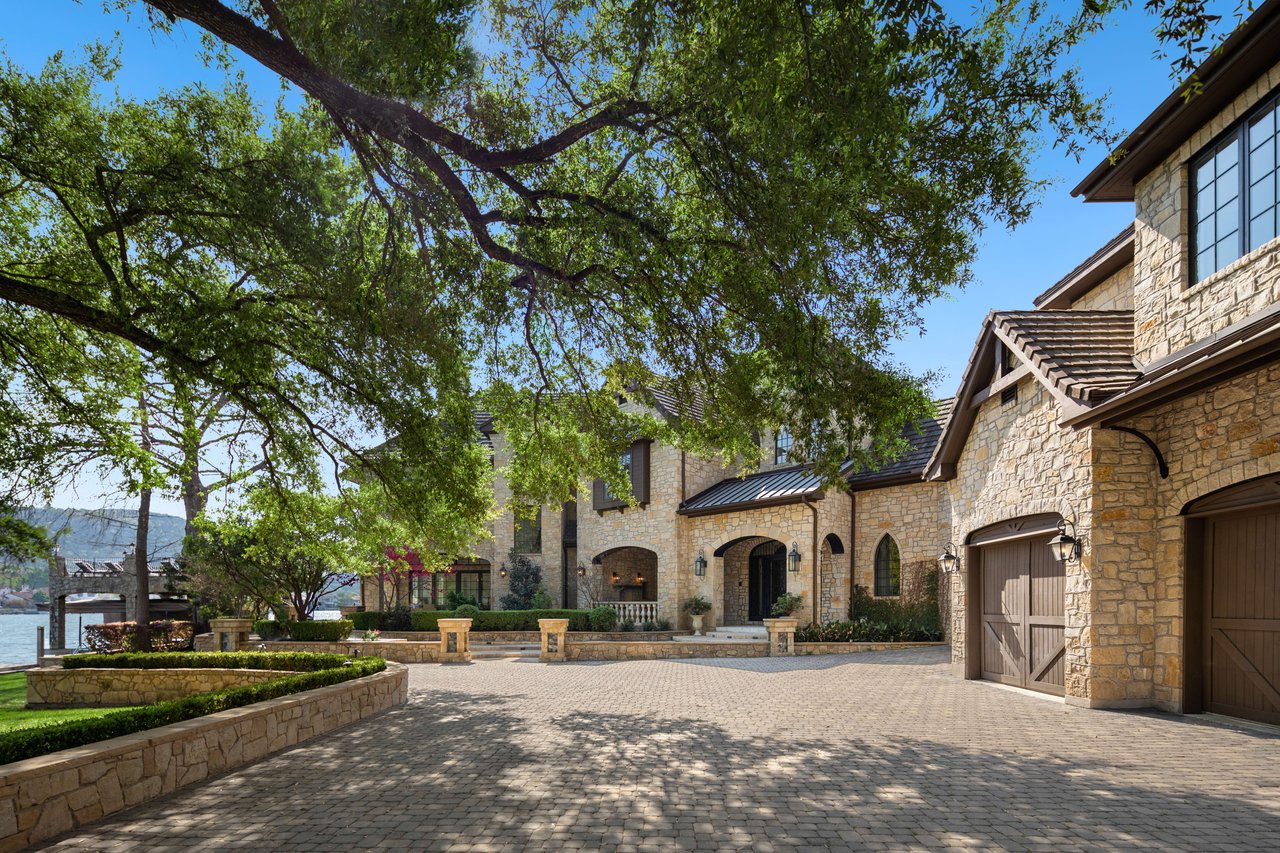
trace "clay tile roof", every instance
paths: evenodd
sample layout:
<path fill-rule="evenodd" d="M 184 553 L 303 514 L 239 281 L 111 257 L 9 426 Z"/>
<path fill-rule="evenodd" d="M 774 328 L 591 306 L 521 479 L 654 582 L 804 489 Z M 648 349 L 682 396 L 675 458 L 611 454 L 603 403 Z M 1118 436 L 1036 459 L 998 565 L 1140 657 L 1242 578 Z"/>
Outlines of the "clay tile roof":
<path fill-rule="evenodd" d="M 934 402 L 937 412 L 935 417 L 927 419 L 916 425 L 905 427 L 900 435 L 908 442 L 908 449 L 895 459 L 873 470 L 857 472 L 848 476 L 848 482 L 856 489 L 885 484 L 921 479 L 951 413 L 954 403 L 954 397 Z"/>
<path fill-rule="evenodd" d="M 1131 311 L 1092 311 L 1039 310 L 1035 311 L 997 312 L 992 315 L 993 326 L 999 336 L 1019 351 L 1040 375 L 1061 393 L 1085 403 L 1096 403 L 1127 388 L 1141 375 L 1133 356 L 1133 315 Z"/>
<path fill-rule="evenodd" d="M 726 479 L 686 500 L 679 509 L 680 514 L 706 514 L 743 508 L 748 506 L 789 503 L 798 501 L 804 496 L 821 496 L 822 482 L 808 466 L 780 469 L 758 473 L 742 478 Z"/>

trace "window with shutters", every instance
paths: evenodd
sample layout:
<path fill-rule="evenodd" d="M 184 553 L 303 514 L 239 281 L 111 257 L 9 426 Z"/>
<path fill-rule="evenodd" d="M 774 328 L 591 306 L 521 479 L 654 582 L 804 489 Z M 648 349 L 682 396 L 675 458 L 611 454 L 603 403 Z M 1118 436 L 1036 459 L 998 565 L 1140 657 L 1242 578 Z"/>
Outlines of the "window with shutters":
<path fill-rule="evenodd" d="M 641 440 L 636 442 L 621 455 L 620 462 L 627 474 L 631 487 L 631 495 L 642 508 L 649 502 L 650 457 L 650 440 Z M 597 479 L 593 485 L 593 509 L 600 511 L 608 509 L 625 509 L 629 504 L 626 496 L 615 495 L 604 481 Z"/>

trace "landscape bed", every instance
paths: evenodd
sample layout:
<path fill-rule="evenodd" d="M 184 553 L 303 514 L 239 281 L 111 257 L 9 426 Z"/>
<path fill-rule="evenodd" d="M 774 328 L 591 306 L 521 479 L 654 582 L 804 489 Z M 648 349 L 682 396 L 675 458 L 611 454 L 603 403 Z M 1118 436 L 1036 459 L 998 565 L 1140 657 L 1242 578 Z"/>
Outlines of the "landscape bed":
<path fill-rule="evenodd" d="M 72 655 L 61 659 L 62 668 L 121 669 L 189 669 L 198 668 L 276 670 L 282 673 L 280 678 L 253 685 L 224 689 L 138 707 L 119 709 L 76 709 L 100 712 L 87 717 L 66 719 L 0 732 L 0 763 L 8 763 L 174 723 L 315 688 L 336 684 L 380 672 L 387 666 L 382 658 L 369 657 L 351 661 L 345 655 L 304 652 L 264 653 L 255 652 L 227 653 L 141 653 Z"/>

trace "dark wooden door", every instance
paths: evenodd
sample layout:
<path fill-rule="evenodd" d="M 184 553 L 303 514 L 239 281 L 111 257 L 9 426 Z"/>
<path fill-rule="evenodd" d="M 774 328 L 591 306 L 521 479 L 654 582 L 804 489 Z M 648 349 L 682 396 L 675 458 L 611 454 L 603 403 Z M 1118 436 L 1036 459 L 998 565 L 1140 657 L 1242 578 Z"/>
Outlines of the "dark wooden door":
<path fill-rule="evenodd" d="M 985 679 L 1060 695 L 1064 694 L 1065 564 L 1055 561 L 1048 546 L 1049 536 L 1042 536 L 995 543 L 981 547 L 982 672 Z"/>
<path fill-rule="evenodd" d="M 753 551 L 749 558 L 748 621 L 756 622 L 772 616 L 772 608 L 778 597 L 786 591 L 785 546 L 777 545 L 776 549 L 759 547 Z"/>
<path fill-rule="evenodd" d="M 1206 522 L 1206 566 L 1204 704 L 1208 711 L 1280 725 L 1280 508 L 1273 507 L 1212 518 Z"/>

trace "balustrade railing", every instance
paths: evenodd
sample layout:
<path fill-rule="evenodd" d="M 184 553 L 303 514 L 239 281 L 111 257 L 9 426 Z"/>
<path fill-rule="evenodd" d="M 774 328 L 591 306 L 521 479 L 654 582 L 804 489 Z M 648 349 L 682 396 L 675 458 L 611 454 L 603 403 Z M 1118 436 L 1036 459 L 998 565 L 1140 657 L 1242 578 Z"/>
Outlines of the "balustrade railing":
<path fill-rule="evenodd" d="M 613 608 L 618 611 L 618 622 L 632 621 L 639 625 L 647 621 L 657 621 L 659 608 L 657 602 L 640 602 L 628 601 L 626 602 L 600 602 L 603 604 Z"/>

